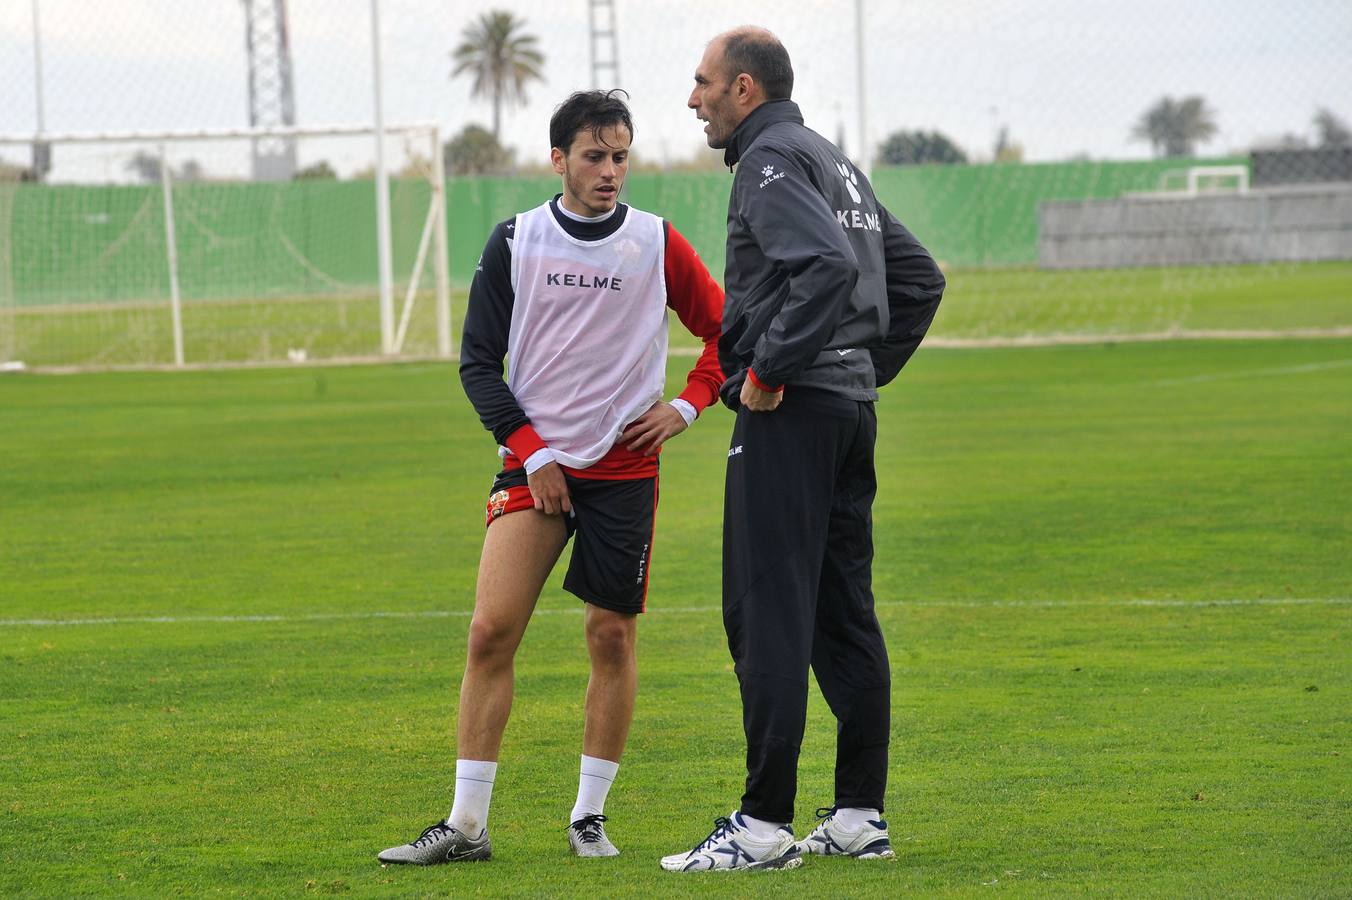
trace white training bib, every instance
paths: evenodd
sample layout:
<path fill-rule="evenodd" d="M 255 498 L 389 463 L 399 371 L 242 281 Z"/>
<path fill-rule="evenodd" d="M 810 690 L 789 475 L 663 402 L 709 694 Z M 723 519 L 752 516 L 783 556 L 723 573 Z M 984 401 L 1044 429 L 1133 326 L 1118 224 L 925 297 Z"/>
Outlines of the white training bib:
<path fill-rule="evenodd" d="M 660 400 L 664 389 L 668 334 L 664 267 L 665 233 L 661 218 L 629 207 L 625 221 L 613 235 L 592 242 L 573 238 L 559 225 L 548 203 L 515 217 L 511 275 L 515 296 L 508 345 L 508 387 L 560 464 L 586 469 L 608 453 L 623 428 Z"/>

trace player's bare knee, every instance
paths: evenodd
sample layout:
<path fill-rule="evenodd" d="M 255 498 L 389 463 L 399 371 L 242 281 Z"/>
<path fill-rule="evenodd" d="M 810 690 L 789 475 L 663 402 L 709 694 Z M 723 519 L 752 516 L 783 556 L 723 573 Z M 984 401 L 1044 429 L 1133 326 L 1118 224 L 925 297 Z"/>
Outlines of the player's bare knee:
<path fill-rule="evenodd" d="M 614 615 L 602 617 L 594 615 L 589 618 L 586 631 L 589 651 L 594 664 L 612 667 L 623 666 L 634 658 L 635 633 L 633 617 Z"/>
<path fill-rule="evenodd" d="M 515 629 L 507 622 L 492 617 L 475 615 L 470 624 L 467 651 L 469 664 L 473 666 L 492 666 L 510 663 L 516 649 L 517 639 Z"/>

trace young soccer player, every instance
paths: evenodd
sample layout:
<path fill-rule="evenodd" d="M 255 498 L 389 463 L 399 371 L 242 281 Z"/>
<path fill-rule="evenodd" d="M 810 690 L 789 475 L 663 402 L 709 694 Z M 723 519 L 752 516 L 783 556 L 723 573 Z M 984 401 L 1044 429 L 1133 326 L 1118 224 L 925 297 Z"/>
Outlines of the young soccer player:
<path fill-rule="evenodd" d="M 724 297 L 686 240 L 665 220 L 617 201 L 628 167 L 633 128 L 629 110 L 617 91 L 575 92 L 556 111 L 550 124 L 551 159 L 563 191 L 549 202 L 499 224 L 489 238 L 472 284 L 459 367 L 466 395 L 499 445 L 503 466 L 488 494 L 487 523 L 460 697 L 455 792 L 451 813 L 411 842 L 379 853 L 384 863 L 428 864 L 488 859 L 491 853 L 487 822 L 501 741 L 513 700 L 513 659 L 545 581 L 569 539 L 575 542 L 564 586 L 585 603 L 585 635 L 591 663 L 578 794 L 569 819 L 568 840 L 579 857 L 602 857 L 619 853 L 606 835 L 604 805 L 627 739 L 637 691 L 635 644 L 637 620 L 646 599 L 658 480 L 658 452 L 717 398 L 723 378 L 716 356 Z M 668 308 L 705 346 L 678 397 L 664 403 Z"/>

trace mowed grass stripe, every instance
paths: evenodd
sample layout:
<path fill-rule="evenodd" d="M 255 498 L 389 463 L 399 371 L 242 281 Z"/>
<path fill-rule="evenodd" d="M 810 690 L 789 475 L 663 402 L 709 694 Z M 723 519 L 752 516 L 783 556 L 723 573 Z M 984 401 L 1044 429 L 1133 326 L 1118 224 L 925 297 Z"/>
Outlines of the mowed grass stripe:
<path fill-rule="evenodd" d="M 1142 383 L 1327 362 L 1330 346 L 1322 342 L 1234 343 L 923 352 L 880 403 L 879 496 L 875 509 L 878 598 L 892 599 L 1333 597 L 1346 593 L 1349 520 L 1347 460 L 1352 457 L 1352 388 L 1342 369 L 1177 384 Z M 268 615 L 301 611 L 469 609 L 481 535 L 483 498 L 498 463 L 491 442 L 459 392 L 453 367 L 438 364 L 392 379 L 381 369 L 165 374 L 128 374 L 0 381 L 1 468 L 0 565 L 8 574 L 5 618 L 87 618 L 105 615 Z M 664 458 L 653 580 L 654 605 L 705 605 L 717 600 L 722 477 L 731 416 L 714 408 L 672 444 Z"/>
<path fill-rule="evenodd" d="M 1338 644 L 1352 624 L 1348 611 L 1248 606 L 1126 609 L 933 608 L 879 611 L 892 648 L 894 705 L 888 818 L 902 859 L 894 867 L 815 859 L 788 880 L 683 883 L 656 868 L 657 857 L 703 837 L 711 818 L 734 807 L 741 783 L 740 713 L 717 614 L 640 627 L 641 688 L 632 741 L 607 810 L 624 855 L 611 866 L 590 869 L 568 857 L 562 829 L 574 789 L 586 667 L 580 623 L 571 617 L 543 616 L 528 630 L 517 668 L 517 701 L 502 758 L 492 821 L 497 851 L 490 866 L 425 870 L 379 869 L 372 855 L 398 833 L 411 835 L 449 806 L 452 763 L 444 740 L 454 716 L 454 681 L 463 662 L 463 628 L 390 621 L 373 633 L 366 622 L 266 624 L 258 629 L 147 628 L 23 638 L 8 651 L 22 660 L 5 710 L 13 741 L 0 756 L 8 817 L 0 828 L 7 847 L 22 838 L 25 848 L 0 875 L 6 894 L 320 891 L 562 896 L 596 889 L 615 896 L 821 891 L 850 896 L 978 892 L 996 881 L 1040 892 L 1336 894 L 1348 839 L 1341 825 L 1349 804 L 1342 699 L 1352 687 Z M 797 827 L 803 831 L 831 792 L 833 757 L 830 716 L 814 688 L 801 766 Z"/>
<path fill-rule="evenodd" d="M 82 619 L 0 619 L 0 627 L 55 627 L 136 624 L 178 624 L 211 623 L 324 622 L 338 620 L 470 618 L 473 610 L 423 610 L 419 611 L 383 611 L 309 614 L 305 615 L 254 615 L 111 617 Z M 1063 601 L 1053 600 L 923 601 L 886 601 L 875 603 L 876 608 L 902 607 L 913 608 L 1085 608 L 1102 607 L 1281 606 L 1342 605 L 1352 604 L 1352 597 L 1333 598 L 1262 598 L 1191 600 L 1172 599 L 1168 600 L 1142 599 Z M 647 611 L 650 616 L 720 613 L 722 607 L 708 606 L 654 608 Z M 572 609 L 556 608 L 536 610 L 535 615 L 581 615 L 585 609 L 580 606 Z"/>

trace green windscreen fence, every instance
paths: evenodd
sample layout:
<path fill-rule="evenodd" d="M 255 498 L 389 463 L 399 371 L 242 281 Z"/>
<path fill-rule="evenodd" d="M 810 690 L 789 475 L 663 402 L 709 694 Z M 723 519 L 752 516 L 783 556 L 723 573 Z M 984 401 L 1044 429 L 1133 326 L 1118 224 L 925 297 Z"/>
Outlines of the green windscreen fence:
<path fill-rule="evenodd" d="M 872 178 L 878 198 L 946 265 L 956 267 L 1012 267 L 1035 265 L 1038 260 L 1038 205 L 1044 201 L 1120 197 L 1123 193 L 1156 191 L 1191 167 L 1245 164 L 1245 157 L 1131 162 L 1093 162 L 895 167 L 876 169 Z M 718 279 L 722 278 L 727 202 L 733 177 L 726 171 L 706 173 L 637 173 L 629 176 L 627 201 L 666 218 L 686 236 Z M 452 275 L 460 282 L 472 277 L 474 262 L 492 225 L 558 192 L 558 180 L 479 179 L 451 182 Z"/>
<path fill-rule="evenodd" d="M 318 179 L 273 183 L 189 181 L 174 184 L 172 200 L 185 358 L 197 362 L 373 356 L 381 352 L 375 189 L 371 180 Z M 23 360 L 32 365 L 142 365 L 174 361 L 164 196 L 159 185 L 40 185 L 0 181 L 0 360 Z M 1110 197 L 1156 190 L 1192 166 L 1243 163 L 1233 158 L 1144 162 L 926 166 L 878 169 L 873 179 L 879 197 L 948 268 L 1030 268 L 1038 263 L 1038 208 L 1043 201 Z M 463 289 L 471 280 L 484 243 L 495 224 L 547 200 L 560 190 L 556 176 L 449 179 L 447 219 L 451 282 Z M 632 173 L 626 191 L 626 201 L 667 218 L 690 241 L 716 278 L 722 279 L 730 172 Z M 415 293 L 410 284 L 431 204 L 431 184 L 424 178 L 394 178 L 390 188 L 396 305 L 413 295 L 403 353 L 439 353 L 432 276 L 427 265 Z"/>
<path fill-rule="evenodd" d="M 1043 201 L 1118 197 L 1126 193 L 1156 191 L 1190 167 L 1245 164 L 1245 158 L 1108 162 L 1087 162 L 884 168 L 874 172 L 873 183 L 880 200 L 928 246 L 937 258 L 955 267 L 1001 267 L 1034 265 L 1038 260 L 1038 207 Z"/>
<path fill-rule="evenodd" d="M 0 361 L 34 366 L 134 366 L 174 364 L 181 334 L 183 359 L 194 364 L 375 356 L 382 352 L 374 182 L 328 180 L 273 182 L 182 182 L 170 190 L 181 327 L 175 332 L 165 194 L 159 185 L 48 185 L 0 182 Z M 429 213 L 432 191 L 426 180 L 396 179 L 391 184 L 392 251 L 397 303 L 402 308 Z M 426 265 L 405 330 L 403 352 L 422 356 L 439 352 L 432 268 Z"/>
<path fill-rule="evenodd" d="M 183 184 L 172 189 L 173 209 L 180 289 L 185 300 L 317 295 L 369 290 L 376 282 L 377 262 L 374 188 L 370 182 L 300 181 L 276 183 Z M 15 305 L 30 306 L 151 299 L 169 296 L 169 274 L 164 197 L 159 186 L 40 186 L 0 186 L 0 219 L 10 251 L 0 259 Z M 395 267 L 401 272 L 411 268 L 431 191 L 426 183 L 396 182 L 392 189 L 392 219 L 396 226 Z"/>
<path fill-rule="evenodd" d="M 1038 260 L 1038 205 L 1044 201 L 1120 197 L 1123 193 L 1156 191 L 1191 167 L 1246 164 L 1245 157 L 1131 162 L 1071 162 L 1065 163 L 887 167 L 876 169 L 872 179 L 879 199 L 945 264 L 956 267 L 1002 267 L 1035 265 Z M 703 173 L 634 173 L 627 182 L 627 201 L 664 217 L 682 232 L 721 281 L 723 265 L 727 202 L 733 176 L 726 171 Z M 474 263 L 492 225 L 557 193 L 557 179 L 529 180 L 488 178 L 450 182 L 452 276 L 461 283 L 472 277 Z"/>
<path fill-rule="evenodd" d="M 179 184 L 173 191 L 180 285 L 185 300 L 324 295 L 370 291 L 377 285 L 374 189 L 368 181 L 299 181 L 274 183 Z M 0 222 L 9 251 L 0 257 L 0 289 L 15 306 L 109 302 L 168 296 L 168 274 L 163 199 L 158 186 L 53 186 L 0 184 Z M 1158 188 L 1167 174 L 1190 166 L 1243 163 L 1241 159 L 1146 162 L 927 166 L 877 169 L 873 178 L 878 197 L 947 265 L 959 267 L 1027 266 L 1037 263 L 1037 209 L 1042 201 L 1110 197 Z M 627 201 L 669 219 L 691 242 L 717 277 L 721 277 L 730 173 L 636 173 L 628 180 Z M 453 281 L 467 285 L 487 235 L 495 224 L 554 195 L 560 186 L 554 177 L 453 179 L 448 182 L 448 228 Z M 396 277 L 405 280 L 414 260 L 429 198 L 428 183 L 396 180 L 391 191 Z"/>

